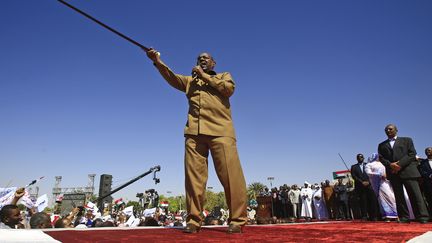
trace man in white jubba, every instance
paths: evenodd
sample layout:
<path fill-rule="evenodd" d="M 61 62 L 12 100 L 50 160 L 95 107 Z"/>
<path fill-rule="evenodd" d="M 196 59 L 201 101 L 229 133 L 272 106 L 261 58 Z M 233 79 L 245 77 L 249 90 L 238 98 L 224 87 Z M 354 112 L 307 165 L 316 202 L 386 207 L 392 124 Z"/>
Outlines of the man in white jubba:
<path fill-rule="evenodd" d="M 302 201 L 301 215 L 299 215 L 307 220 L 305 221 L 310 221 L 310 220 L 312 217 L 312 200 L 313 192 L 311 188 L 310 189 L 310 184 L 307 182 L 305 182 L 303 187 L 300 192 L 300 196 Z"/>

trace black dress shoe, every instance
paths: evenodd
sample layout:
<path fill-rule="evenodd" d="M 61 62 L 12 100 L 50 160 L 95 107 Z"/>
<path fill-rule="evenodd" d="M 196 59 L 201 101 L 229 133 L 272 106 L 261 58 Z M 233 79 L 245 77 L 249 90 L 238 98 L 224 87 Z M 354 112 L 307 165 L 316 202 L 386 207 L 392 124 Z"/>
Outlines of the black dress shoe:
<path fill-rule="evenodd" d="M 410 223 L 410 220 L 407 218 L 400 218 L 399 221 L 399 223 Z"/>
<path fill-rule="evenodd" d="M 418 222 L 424 224 L 428 223 L 429 219 L 427 218 L 420 218 L 419 217 Z"/>
<path fill-rule="evenodd" d="M 238 225 L 230 224 L 228 228 L 227 233 L 231 234 L 236 233 L 242 233 L 242 227 L 244 226 Z"/>
<path fill-rule="evenodd" d="M 183 232 L 186 233 L 196 233 L 200 231 L 200 227 L 193 224 L 186 224 L 188 225 L 184 228 Z"/>

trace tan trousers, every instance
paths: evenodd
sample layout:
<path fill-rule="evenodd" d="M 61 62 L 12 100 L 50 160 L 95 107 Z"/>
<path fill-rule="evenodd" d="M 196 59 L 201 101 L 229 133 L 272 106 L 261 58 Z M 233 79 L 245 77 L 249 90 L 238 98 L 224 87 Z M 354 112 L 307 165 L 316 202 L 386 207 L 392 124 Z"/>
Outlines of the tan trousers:
<path fill-rule="evenodd" d="M 218 137 L 203 135 L 186 135 L 185 144 L 185 173 L 186 203 L 188 216 L 186 220 L 188 224 L 192 224 L 200 226 L 203 219 L 201 215 L 205 200 L 206 187 L 208 176 L 208 156 L 210 150 L 214 163 L 216 173 L 224 188 L 227 204 L 229 208 L 229 216 L 228 223 L 238 225 L 244 225 L 247 221 L 247 202 L 246 185 L 241 165 L 239 159 L 235 139 L 228 137 Z"/>

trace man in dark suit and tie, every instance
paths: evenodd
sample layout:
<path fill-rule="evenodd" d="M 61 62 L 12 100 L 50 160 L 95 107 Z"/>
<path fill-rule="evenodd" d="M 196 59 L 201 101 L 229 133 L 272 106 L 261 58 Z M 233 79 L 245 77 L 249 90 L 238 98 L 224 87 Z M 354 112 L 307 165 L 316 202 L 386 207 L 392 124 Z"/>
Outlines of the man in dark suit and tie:
<path fill-rule="evenodd" d="M 419 171 L 423 178 L 423 182 L 422 186 L 423 186 L 424 195 L 428 204 L 429 214 L 431 217 L 432 213 L 432 147 L 429 147 L 425 149 L 425 153 L 427 157 L 426 159 L 421 160 L 419 167 L 418 166 Z"/>
<path fill-rule="evenodd" d="M 409 223 L 409 213 L 404 196 L 403 185 L 407 192 L 417 220 L 421 223 L 427 223 L 428 221 L 429 215 L 421 193 L 418 181 L 420 174 L 417 168 L 416 151 L 412 139 L 408 137 L 397 137 L 397 128 L 394 124 L 390 124 L 385 127 L 385 132 L 388 138 L 388 139 L 378 145 L 378 151 L 381 163 L 386 167 L 386 171 L 387 177 L 390 181 L 394 191 L 399 219 L 401 223 Z"/>
<path fill-rule="evenodd" d="M 363 154 L 357 154 L 357 158 L 358 164 L 352 165 L 351 170 L 351 174 L 353 178 L 355 183 L 355 187 L 354 191 L 357 196 L 359 200 L 361 214 L 362 220 L 367 220 L 369 214 L 369 220 L 373 221 L 377 221 L 378 206 L 377 200 L 369 181 L 369 178 L 364 169 L 365 165 L 364 158 Z"/>

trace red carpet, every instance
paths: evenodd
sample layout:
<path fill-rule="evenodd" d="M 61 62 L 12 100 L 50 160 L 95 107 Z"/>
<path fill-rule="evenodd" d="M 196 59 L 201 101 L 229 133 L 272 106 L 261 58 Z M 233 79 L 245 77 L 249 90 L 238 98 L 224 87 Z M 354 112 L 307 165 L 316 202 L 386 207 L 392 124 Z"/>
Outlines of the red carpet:
<path fill-rule="evenodd" d="M 150 228 L 146 227 L 132 228 L 103 228 L 79 230 L 74 229 L 57 231 L 44 231 L 57 240 L 64 242 L 171 242 L 276 242 L 311 242 L 315 241 L 336 242 L 404 242 L 428 231 L 432 231 L 432 223 L 426 224 L 413 223 L 409 224 L 387 223 L 382 222 L 376 223 L 352 222 L 330 222 L 328 223 L 288 224 L 249 226 L 244 227 L 244 233 L 240 234 L 230 235 L 225 233 L 227 227 L 206 227 L 196 234 L 186 234 L 177 228 Z"/>

